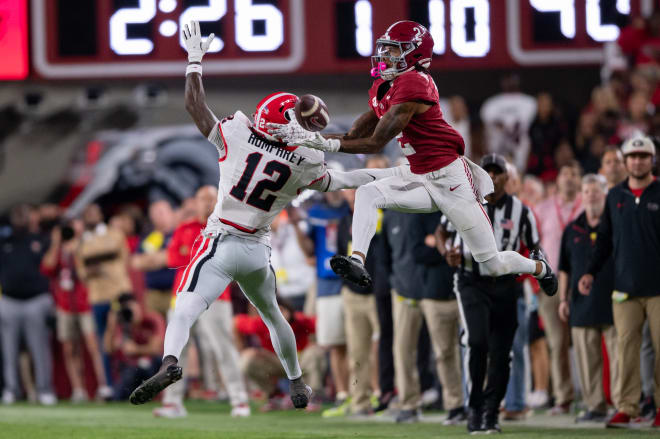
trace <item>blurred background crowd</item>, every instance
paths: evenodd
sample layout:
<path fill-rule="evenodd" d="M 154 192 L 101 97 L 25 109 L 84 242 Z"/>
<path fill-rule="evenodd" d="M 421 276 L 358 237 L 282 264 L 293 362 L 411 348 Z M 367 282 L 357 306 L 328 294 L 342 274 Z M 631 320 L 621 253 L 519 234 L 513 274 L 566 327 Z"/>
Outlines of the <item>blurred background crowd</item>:
<path fill-rule="evenodd" d="M 50 111 L 44 93 L 30 92 L 0 111 L 0 177 L 3 181 L 0 208 L 6 212 L 0 227 L 0 325 L 2 402 L 7 405 L 23 399 L 47 405 L 61 401 L 122 400 L 160 365 L 164 333 L 175 287 L 188 261 L 193 244 L 217 200 L 217 169 L 213 148 L 190 126 L 159 126 L 149 112 L 168 92 L 157 85 L 142 89 L 144 106 L 101 105 L 107 89 L 86 88 L 81 105 Z M 464 420 L 463 330 L 453 286 L 453 269 L 439 254 L 435 232 L 440 216 L 384 211 L 366 263 L 376 282 L 369 291 L 341 281 L 329 268 L 328 259 L 335 253 L 349 254 L 354 190 L 335 193 L 306 193 L 272 225 L 272 265 L 277 277 L 279 302 L 295 332 L 306 379 L 317 395 L 311 410 L 329 401 L 335 405 L 323 411 L 323 416 L 366 415 L 395 406 L 401 408 L 400 422 L 417 417 L 421 407 L 445 408 L 448 424 Z M 625 180 L 627 173 L 620 147 L 632 135 L 660 136 L 660 12 L 646 18 L 636 17 L 623 29 L 617 42 L 608 44 L 602 79 L 579 109 L 561 104 L 571 98 L 556 92 L 527 93 L 523 75 L 502 73 L 499 91 L 476 103 L 453 95 L 441 103 L 448 121 L 465 137 L 468 155 L 477 162 L 486 153 L 499 153 L 509 160 L 507 192 L 518 196 L 535 213 L 542 243 L 554 271 L 559 271 L 563 229 L 583 212 L 583 174 L 600 174 L 609 188 Z M 520 299 L 511 378 L 502 411 L 507 420 L 525 419 L 537 408 L 590 421 L 614 406 L 614 353 L 608 351 L 606 330 L 613 325 L 610 296 L 585 320 L 574 319 L 559 297 L 547 298 L 532 279 L 522 279 L 525 293 Z M 260 401 L 259 410 L 288 409 L 285 375 L 272 348 L 266 327 L 236 286 L 232 284 L 196 326 L 186 354 L 186 378 L 179 387 L 165 394 L 155 416 L 185 417 L 185 398 L 230 400 L 234 416 L 250 415 L 249 401 Z M 639 415 L 654 418 L 655 355 L 647 323 L 640 351 Z M 397 144 L 391 144 L 382 155 L 365 157 L 327 156 L 331 168 L 390 167 L 402 161 Z M 574 329 L 582 326 L 604 328 L 591 363 L 582 362 L 585 346 L 575 343 Z M 328 131 L 348 129 L 352 117 L 338 114 Z M 445 312 L 430 315 L 425 300 L 445 302 Z M 50 177 L 61 166 L 66 156 L 66 178 Z M 581 307 L 574 290 L 566 299 L 571 307 Z M 30 173 L 16 161 L 23 149 Z M 43 197 L 43 187 L 58 188 Z M 438 83 L 441 94 L 451 92 Z M 175 116 L 184 122 L 182 110 Z"/>

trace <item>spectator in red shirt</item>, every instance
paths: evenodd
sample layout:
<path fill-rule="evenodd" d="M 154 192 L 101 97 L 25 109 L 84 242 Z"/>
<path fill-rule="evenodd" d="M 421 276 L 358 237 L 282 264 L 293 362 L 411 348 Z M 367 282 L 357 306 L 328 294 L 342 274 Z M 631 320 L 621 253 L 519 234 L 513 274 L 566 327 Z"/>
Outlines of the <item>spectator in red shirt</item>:
<path fill-rule="evenodd" d="M 657 62 L 660 57 L 660 10 L 656 10 L 646 21 L 641 17 L 637 17 L 633 19 L 631 25 L 623 28 L 617 41 L 623 53 L 630 58 L 635 66 L 652 67 L 657 67 Z"/>
<path fill-rule="evenodd" d="M 114 305 L 118 304 L 118 308 L 109 314 L 107 328 L 104 341 L 108 352 L 115 355 L 119 363 L 119 380 L 115 383 L 115 400 L 126 400 L 133 390 L 140 384 L 155 373 L 160 366 L 165 329 L 165 323 L 162 317 L 156 312 L 145 310 L 136 300 L 134 294 L 126 293 L 120 296 Z"/>
<path fill-rule="evenodd" d="M 268 403 L 262 407 L 262 411 L 287 408 L 288 399 L 278 397 L 277 381 L 287 377 L 273 348 L 268 328 L 259 315 L 240 314 L 234 317 L 235 329 L 239 336 L 255 336 L 259 341 L 260 347 L 247 347 L 241 351 L 241 366 L 246 378 L 254 384 L 258 390 L 269 397 Z M 302 369 L 304 370 L 305 380 L 313 389 L 315 395 L 319 395 L 319 391 L 323 388 L 323 379 L 326 368 L 324 351 L 316 345 L 310 342 L 309 335 L 315 332 L 316 320 L 300 312 L 295 312 L 292 306 L 285 300 L 278 298 L 281 311 L 291 326 L 295 336 Z M 318 405 L 310 405 L 307 410 L 318 409 Z"/>
<path fill-rule="evenodd" d="M 82 374 L 82 358 L 79 351 L 75 347 L 79 330 L 91 359 L 98 386 L 96 399 L 107 399 L 112 397 L 113 391 L 107 384 L 98 342 L 95 325 L 87 295 L 87 289 L 76 273 L 74 258 L 74 253 L 83 231 L 83 225 L 81 221 L 74 221 L 63 227 L 54 227 L 51 233 L 51 243 L 41 262 L 41 270 L 50 280 L 56 307 L 57 322 L 56 331 L 58 340 L 62 345 L 65 367 L 72 387 L 71 402 L 83 402 L 87 400 L 88 396 L 84 388 L 84 382 Z"/>

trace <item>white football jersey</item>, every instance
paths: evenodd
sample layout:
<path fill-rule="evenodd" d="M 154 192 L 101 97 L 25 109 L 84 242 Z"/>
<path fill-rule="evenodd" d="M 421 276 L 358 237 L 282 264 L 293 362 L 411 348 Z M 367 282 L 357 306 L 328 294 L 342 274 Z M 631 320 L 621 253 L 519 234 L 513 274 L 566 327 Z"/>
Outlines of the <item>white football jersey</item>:
<path fill-rule="evenodd" d="M 219 121 L 212 130 L 207 139 L 218 148 L 220 173 L 218 200 L 213 213 L 207 221 L 206 231 L 219 231 L 240 236 L 269 244 L 270 225 L 275 217 L 303 190 L 309 188 L 326 191 L 330 183 L 330 178 L 325 166 L 323 152 L 302 147 L 292 150 L 285 148 L 258 135 L 252 130 L 250 119 L 239 110 L 233 115 Z"/>

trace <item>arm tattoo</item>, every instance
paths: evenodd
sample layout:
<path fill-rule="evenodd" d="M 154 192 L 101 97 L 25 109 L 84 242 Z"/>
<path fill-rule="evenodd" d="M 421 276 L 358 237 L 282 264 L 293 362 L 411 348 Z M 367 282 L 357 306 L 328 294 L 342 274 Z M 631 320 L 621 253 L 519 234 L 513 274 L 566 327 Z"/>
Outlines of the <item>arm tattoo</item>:
<path fill-rule="evenodd" d="M 186 75 L 185 96 L 185 106 L 199 130 L 207 138 L 217 120 L 217 119 L 208 107 L 206 101 L 204 89 L 202 84 L 201 75 L 198 73 L 191 73 Z"/>
<path fill-rule="evenodd" d="M 357 154 L 360 153 L 375 153 L 380 151 L 387 143 L 404 129 L 416 111 L 419 104 L 414 102 L 406 102 L 392 106 L 382 118 L 378 121 L 370 137 L 364 137 L 353 139 L 346 138 L 342 139 L 340 150 L 341 152 Z"/>

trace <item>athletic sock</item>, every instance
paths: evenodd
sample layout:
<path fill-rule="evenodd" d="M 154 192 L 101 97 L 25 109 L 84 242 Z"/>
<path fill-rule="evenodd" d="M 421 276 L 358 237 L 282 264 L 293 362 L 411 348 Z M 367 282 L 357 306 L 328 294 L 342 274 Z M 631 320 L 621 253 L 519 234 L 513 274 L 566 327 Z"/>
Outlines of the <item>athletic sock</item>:
<path fill-rule="evenodd" d="M 384 197 L 378 188 L 369 185 L 358 188 L 356 194 L 352 226 L 352 240 L 353 255 L 356 251 L 366 256 L 371 241 L 376 231 L 378 223 L 378 208 L 384 207 L 385 201 Z"/>
<path fill-rule="evenodd" d="M 178 359 L 181 355 L 182 350 L 188 341 L 190 329 L 200 315 L 208 306 L 206 302 L 199 294 L 191 292 L 182 292 L 177 296 L 175 308 L 171 318 L 167 326 L 164 343 L 164 358 L 168 356 L 172 356 Z"/>
<path fill-rule="evenodd" d="M 292 380 L 302 377 L 302 372 L 299 364 L 295 336 L 291 327 L 282 314 L 276 302 L 273 302 L 266 310 L 258 310 L 263 321 L 268 328 L 273 348 L 281 363 L 289 379 Z"/>
<path fill-rule="evenodd" d="M 361 264 L 364 265 L 365 261 L 364 262 L 363 257 L 358 254 L 354 253 L 352 253 L 350 257 L 351 259 L 355 260 Z"/>
<path fill-rule="evenodd" d="M 546 276 L 547 272 L 547 267 L 545 263 L 541 261 L 537 261 L 541 263 L 542 269 L 540 274 L 533 276 L 537 279 L 540 279 Z"/>

